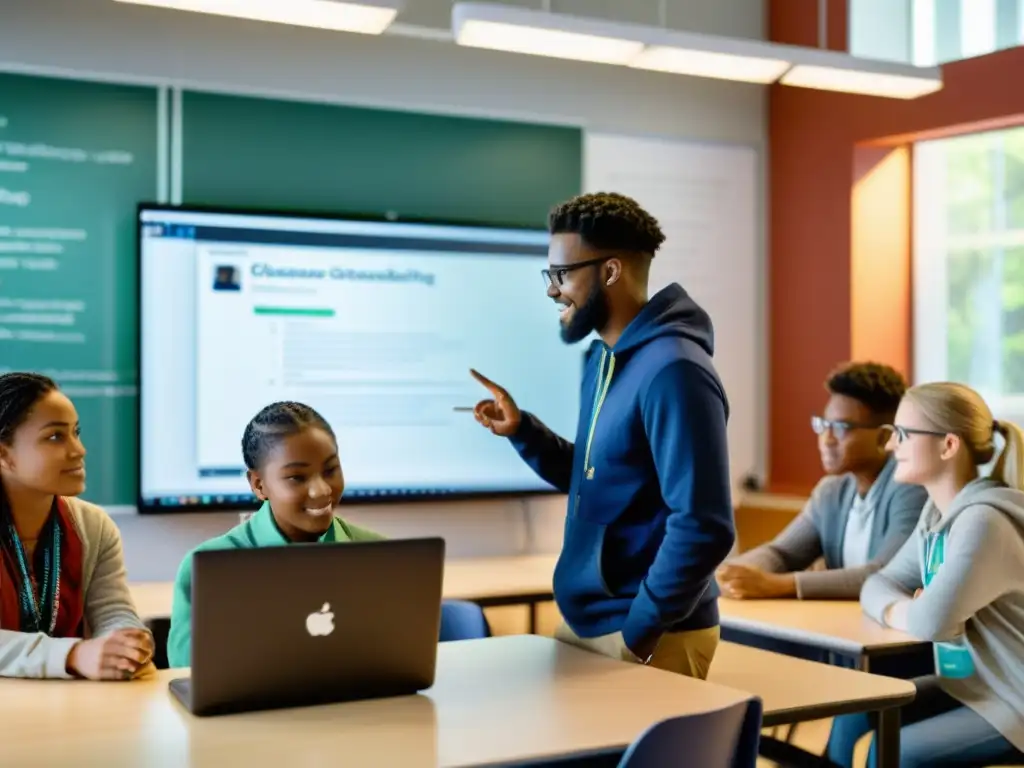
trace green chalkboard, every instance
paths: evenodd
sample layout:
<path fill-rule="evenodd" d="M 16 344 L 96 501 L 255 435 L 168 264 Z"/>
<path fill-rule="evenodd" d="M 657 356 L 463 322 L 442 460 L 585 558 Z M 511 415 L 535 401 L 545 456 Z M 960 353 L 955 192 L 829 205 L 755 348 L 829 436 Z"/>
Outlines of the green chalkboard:
<path fill-rule="evenodd" d="M 33 370 L 51 374 L 73 399 L 79 412 L 88 453 L 88 499 L 103 504 L 134 504 L 136 497 L 137 284 L 135 218 L 136 203 L 157 196 L 157 90 L 150 88 L 0 74 L 0 371 Z"/>
<path fill-rule="evenodd" d="M 336 106 L 192 92 L 183 93 L 183 158 L 182 197 L 189 204 L 334 213 L 396 214 L 400 217 L 438 219 L 543 227 L 550 206 L 581 191 L 582 131 L 574 128 Z"/>

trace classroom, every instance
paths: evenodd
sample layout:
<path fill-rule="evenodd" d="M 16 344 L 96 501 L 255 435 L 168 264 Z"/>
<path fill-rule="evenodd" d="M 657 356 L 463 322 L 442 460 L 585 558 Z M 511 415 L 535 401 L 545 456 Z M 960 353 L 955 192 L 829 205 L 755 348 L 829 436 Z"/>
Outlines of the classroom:
<path fill-rule="evenodd" d="M 1024 0 L 33 0 L 0 6 L 0 723 L 0 766 L 157 766 L 270 765 L 760 768 L 1024 765 L 1024 431 L 1024 90 Z"/>

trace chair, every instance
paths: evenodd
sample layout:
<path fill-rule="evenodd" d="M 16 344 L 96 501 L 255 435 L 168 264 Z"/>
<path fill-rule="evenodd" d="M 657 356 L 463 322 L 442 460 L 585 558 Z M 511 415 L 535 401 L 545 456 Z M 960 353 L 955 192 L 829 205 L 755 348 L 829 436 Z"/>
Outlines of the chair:
<path fill-rule="evenodd" d="M 628 748 L 617 768 L 756 768 L 762 720 L 762 703 L 759 697 L 752 698 L 720 710 L 704 714 L 675 717 L 652 725 Z"/>
<path fill-rule="evenodd" d="M 154 641 L 154 653 L 152 661 L 157 670 L 163 670 L 168 669 L 169 665 L 167 657 L 167 644 L 170 626 L 170 619 L 164 617 L 160 618 L 152 618 L 145 620 L 145 624 L 152 634 Z"/>
<path fill-rule="evenodd" d="M 441 609 L 440 632 L 439 641 L 444 642 L 474 639 L 481 639 L 491 637 L 491 629 L 482 608 L 475 603 L 469 601 L 455 600 L 443 600 Z"/>

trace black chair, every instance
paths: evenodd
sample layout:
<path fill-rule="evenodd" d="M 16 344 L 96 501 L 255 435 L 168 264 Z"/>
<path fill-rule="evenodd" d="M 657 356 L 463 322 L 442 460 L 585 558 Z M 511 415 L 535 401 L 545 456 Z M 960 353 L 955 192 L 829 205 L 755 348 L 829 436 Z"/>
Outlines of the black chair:
<path fill-rule="evenodd" d="M 170 626 L 170 619 L 165 617 L 153 618 L 145 620 L 145 624 L 152 634 L 154 639 L 154 653 L 152 661 L 157 670 L 169 669 L 169 665 L 167 657 L 167 645 Z"/>
<path fill-rule="evenodd" d="M 756 696 L 747 700 L 716 711 L 697 715 L 675 717 L 652 725 L 629 747 L 617 768 L 756 768 L 762 721 L 762 701 Z"/>

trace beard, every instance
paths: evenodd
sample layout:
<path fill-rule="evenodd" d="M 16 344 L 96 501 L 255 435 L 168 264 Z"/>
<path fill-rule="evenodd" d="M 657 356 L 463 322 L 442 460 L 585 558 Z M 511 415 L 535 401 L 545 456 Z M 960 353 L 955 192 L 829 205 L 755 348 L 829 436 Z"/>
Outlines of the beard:
<path fill-rule="evenodd" d="M 567 344 L 574 344 L 584 339 L 593 332 L 602 330 L 608 322 L 610 312 L 607 299 L 600 285 L 596 282 L 583 305 L 576 307 L 569 321 L 561 325 L 560 334 L 563 342 Z"/>

